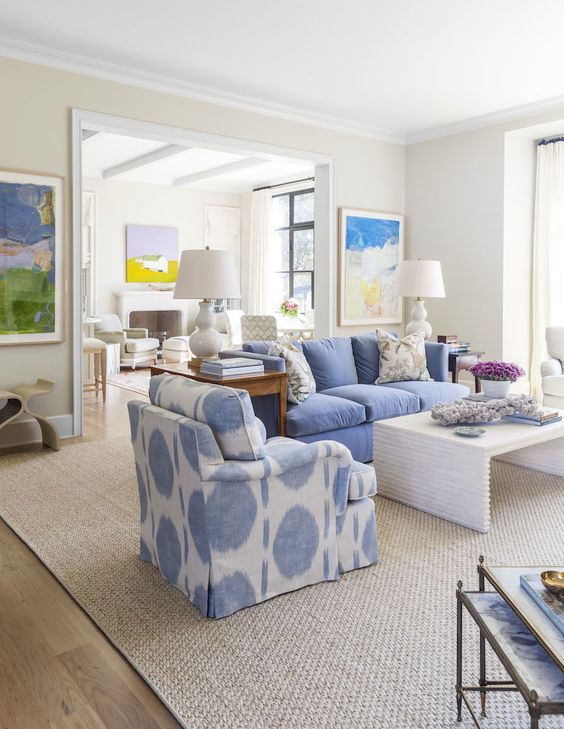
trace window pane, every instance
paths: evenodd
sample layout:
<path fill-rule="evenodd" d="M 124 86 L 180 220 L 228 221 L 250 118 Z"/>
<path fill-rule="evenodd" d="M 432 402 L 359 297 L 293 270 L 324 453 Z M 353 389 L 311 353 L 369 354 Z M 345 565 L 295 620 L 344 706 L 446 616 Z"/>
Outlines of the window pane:
<path fill-rule="evenodd" d="M 293 235 L 294 249 L 294 270 L 313 270 L 314 266 L 314 236 L 313 229 L 295 230 Z"/>
<path fill-rule="evenodd" d="M 272 300 L 274 309 L 277 310 L 283 300 L 289 298 L 289 273 L 275 273 L 272 278 Z"/>
<path fill-rule="evenodd" d="M 285 195 L 277 196 L 272 198 L 272 225 L 274 229 L 287 226 L 289 225 L 289 195 Z"/>
<path fill-rule="evenodd" d="M 275 231 L 272 240 L 272 258 L 270 268 L 273 271 L 289 270 L 289 230 L 282 230 L 280 231 Z"/>
<path fill-rule="evenodd" d="M 312 192 L 294 196 L 294 218 L 293 222 L 296 223 L 309 222 L 314 220 L 314 193 Z"/>
<path fill-rule="evenodd" d="M 296 273 L 294 276 L 294 297 L 299 303 L 301 313 L 306 313 L 313 308 L 312 295 L 312 273 Z"/>

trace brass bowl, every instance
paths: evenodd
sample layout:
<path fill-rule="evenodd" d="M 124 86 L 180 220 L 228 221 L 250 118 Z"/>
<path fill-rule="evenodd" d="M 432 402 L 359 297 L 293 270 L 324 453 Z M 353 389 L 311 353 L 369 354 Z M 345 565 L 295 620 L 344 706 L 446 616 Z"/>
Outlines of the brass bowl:
<path fill-rule="evenodd" d="M 564 601 L 564 572 L 558 571 L 543 571 L 540 576 L 545 588 L 559 599 L 559 600 Z"/>

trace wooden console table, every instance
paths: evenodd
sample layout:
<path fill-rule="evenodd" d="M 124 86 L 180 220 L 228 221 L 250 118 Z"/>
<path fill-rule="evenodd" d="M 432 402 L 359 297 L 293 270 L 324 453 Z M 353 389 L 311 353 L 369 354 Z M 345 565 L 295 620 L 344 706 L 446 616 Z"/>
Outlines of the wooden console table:
<path fill-rule="evenodd" d="M 459 372 L 463 370 L 467 370 L 479 361 L 485 352 L 481 351 L 469 351 L 467 352 L 449 352 L 448 361 L 448 368 L 452 378 L 452 383 L 457 383 Z M 481 393 L 481 384 L 479 378 L 475 377 L 475 393 Z"/>
<path fill-rule="evenodd" d="M 279 434 L 284 437 L 286 433 L 287 388 L 287 372 L 269 371 L 247 375 L 235 376 L 224 378 L 201 372 L 199 369 L 190 367 L 188 362 L 175 365 L 157 365 L 151 366 L 151 377 L 165 373 L 183 376 L 196 381 L 211 384 L 216 384 L 246 390 L 251 397 L 273 395 L 277 396 L 279 401 Z"/>

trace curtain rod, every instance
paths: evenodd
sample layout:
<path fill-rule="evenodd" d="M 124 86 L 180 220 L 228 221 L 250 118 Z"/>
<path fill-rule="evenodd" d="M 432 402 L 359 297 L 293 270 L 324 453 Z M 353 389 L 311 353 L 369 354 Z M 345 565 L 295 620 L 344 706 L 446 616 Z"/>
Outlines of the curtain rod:
<path fill-rule="evenodd" d="M 314 181 L 316 177 L 309 177 L 300 179 L 272 185 L 267 185 L 255 188 L 252 191 L 254 192 L 266 189 L 272 189 L 277 188 L 282 186 L 286 186 L 296 184 L 300 182 L 310 181 Z"/>
<path fill-rule="evenodd" d="M 559 142 L 563 142 L 564 140 L 564 136 L 561 135 L 550 138 L 540 139 L 537 143 L 538 146 L 546 145 Z"/>

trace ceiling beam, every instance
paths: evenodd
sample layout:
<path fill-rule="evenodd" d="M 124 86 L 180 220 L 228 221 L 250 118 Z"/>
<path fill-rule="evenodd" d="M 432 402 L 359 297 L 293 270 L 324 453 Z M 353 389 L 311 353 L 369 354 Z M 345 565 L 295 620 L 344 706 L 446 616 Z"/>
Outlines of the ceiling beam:
<path fill-rule="evenodd" d="M 174 180 L 172 185 L 177 186 L 189 184 L 204 180 L 213 178 L 240 171 L 264 164 L 271 160 L 256 158 L 248 158 L 242 160 L 219 166 L 181 177 Z"/>
<path fill-rule="evenodd" d="M 190 147 L 174 144 L 170 144 L 111 167 L 102 171 L 102 176 L 104 179 L 111 178 L 154 163 L 190 149 Z"/>
<path fill-rule="evenodd" d="M 82 131 L 82 142 L 86 141 L 99 134 L 99 132 L 93 130 L 85 129 L 83 130 Z"/>

